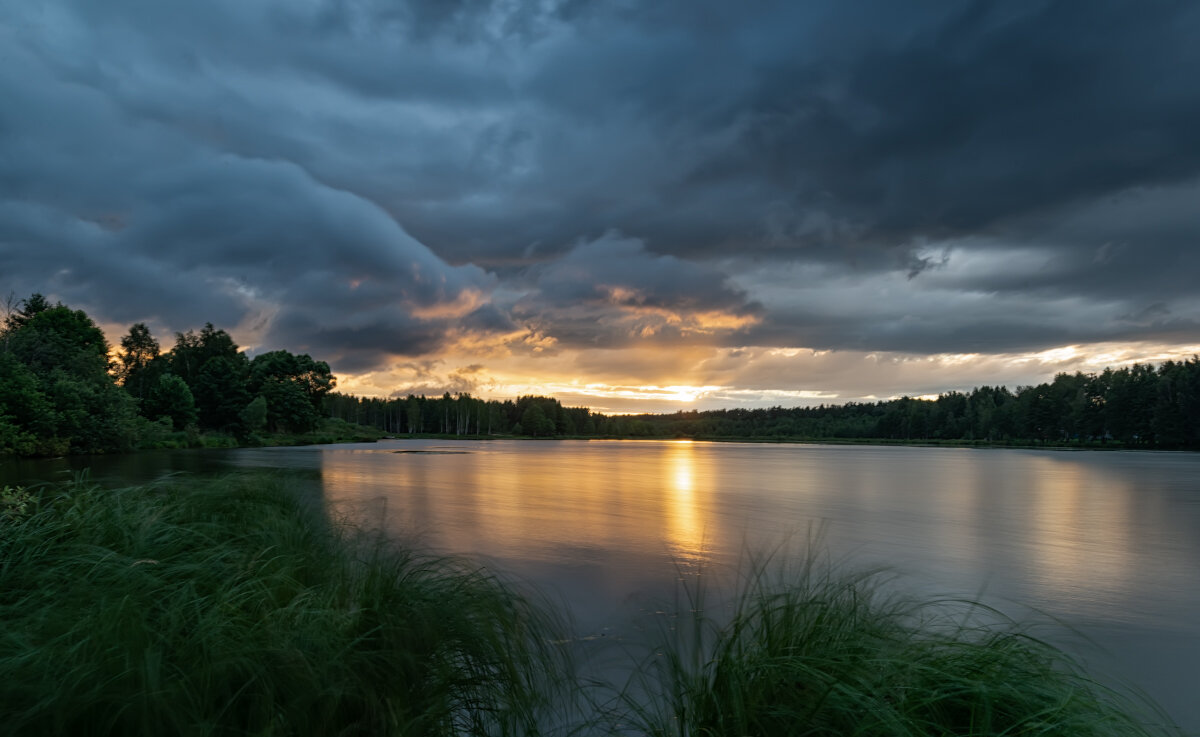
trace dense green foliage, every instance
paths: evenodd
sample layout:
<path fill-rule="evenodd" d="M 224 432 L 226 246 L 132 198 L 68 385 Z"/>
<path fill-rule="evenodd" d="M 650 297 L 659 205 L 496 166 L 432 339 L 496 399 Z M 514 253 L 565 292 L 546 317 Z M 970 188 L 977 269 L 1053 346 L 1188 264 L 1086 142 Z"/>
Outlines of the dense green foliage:
<path fill-rule="evenodd" d="M 208 324 L 199 332 L 177 333 L 174 346 L 165 354 L 145 324 L 137 323 L 121 341 L 114 360 L 101 330 L 84 312 L 48 302 L 42 295 L 35 294 L 16 305 L 9 303 L 9 313 L 0 329 L 0 454 L 35 455 L 120 452 L 140 448 L 296 442 L 297 437 L 314 441 L 324 438 L 349 439 L 359 436 L 340 422 L 327 421 L 321 404 L 336 382 L 327 364 L 307 356 L 277 350 L 248 359 L 226 332 Z"/>
<path fill-rule="evenodd" d="M 809 552 L 798 569 L 761 569 L 731 601 L 707 601 L 696 587 L 673 607 L 654 607 L 659 636 L 639 663 L 634 642 L 619 652 L 633 675 L 625 688 L 585 680 L 568 654 L 577 645 L 554 608 L 472 563 L 417 554 L 326 518 L 317 499 L 305 501 L 302 477 L 247 474 L 206 481 L 178 479 L 138 488 L 107 490 L 80 481 L 37 493 L 5 487 L 0 497 L 0 715 L 6 735 L 480 735 L 611 734 L 745 736 L 993 737 L 1008 736 L 1093 737 L 1179 735 L 1152 706 L 1106 689 L 1085 675 L 1073 660 L 987 608 L 954 602 L 916 603 L 884 593 L 876 575 L 842 575 Z"/>
<path fill-rule="evenodd" d="M 275 477 L 248 475 L 201 483 L 176 480 L 155 486 L 110 491 L 80 483 L 45 493 L 39 502 L 0 517 L 0 717 L 5 735 L 368 735 L 535 734 L 541 708 L 556 694 L 568 670 L 551 640 L 560 630 L 545 612 L 489 573 L 461 561 L 416 555 L 373 537 L 331 526 L 315 505 L 305 505 Z"/>
<path fill-rule="evenodd" d="M 1128 737 L 1177 733 L 1167 717 L 1148 704 L 1127 697 L 1094 681 L 1063 651 L 1033 636 L 1029 629 L 980 604 L 958 601 L 916 601 L 890 592 L 880 573 L 841 574 L 811 552 L 792 561 L 793 568 L 758 566 L 732 601 L 732 616 L 711 614 L 705 594 L 705 578 L 700 576 L 671 614 L 661 621 L 647 657 L 613 710 L 613 724 L 653 737 L 780 735 L 901 737 L 954 736 Z"/>
<path fill-rule="evenodd" d="M 27 455 L 52 455 L 70 452 L 91 453 L 127 450 L 136 445 L 136 401 L 114 384 L 109 375 L 108 345 L 101 330 L 84 312 L 49 303 L 38 294 L 23 302 L 21 310 L 9 313 L 0 332 L 0 452 Z"/>

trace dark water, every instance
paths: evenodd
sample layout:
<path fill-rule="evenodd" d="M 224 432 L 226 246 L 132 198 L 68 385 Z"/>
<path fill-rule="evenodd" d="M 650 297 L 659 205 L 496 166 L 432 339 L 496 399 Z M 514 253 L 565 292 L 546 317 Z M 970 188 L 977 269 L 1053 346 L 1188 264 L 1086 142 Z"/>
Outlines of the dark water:
<path fill-rule="evenodd" d="M 1089 452 L 610 441 L 486 442 L 392 441 L 370 445 L 162 453 L 72 461 L 0 465 L 0 481 L 67 475 L 87 462 L 94 478 L 139 483 L 169 472 L 199 473 L 243 467 L 306 469 L 320 482 L 331 509 L 441 551 L 476 555 L 561 597 L 571 606 L 582 633 L 621 639 L 638 613 L 672 592 L 682 571 L 730 572 L 749 550 L 769 550 L 788 540 L 801 547 L 811 531 L 820 530 L 823 550 L 852 566 L 887 565 L 903 574 L 902 584 L 921 594 L 946 594 L 981 599 L 1021 617 L 1027 606 L 1062 624 L 1039 634 L 1067 642 L 1108 678 L 1141 687 L 1192 735 L 1200 732 L 1200 454 Z M 1081 646 L 1078 634 L 1095 644 Z"/>

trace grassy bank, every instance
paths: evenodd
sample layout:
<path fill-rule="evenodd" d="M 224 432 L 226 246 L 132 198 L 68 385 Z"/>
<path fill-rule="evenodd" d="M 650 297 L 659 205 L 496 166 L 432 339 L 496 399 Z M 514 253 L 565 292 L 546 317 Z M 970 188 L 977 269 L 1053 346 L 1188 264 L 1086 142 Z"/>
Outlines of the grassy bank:
<path fill-rule="evenodd" d="M 243 476 L 208 482 L 181 482 L 113 491 L 77 485 L 49 493 L 17 519 L 4 521 L 0 541 L 0 715 L 6 735 L 522 734 L 532 733 L 543 708 L 556 699 L 564 668 L 546 633 L 556 630 L 547 613 L 486 572 L 459 561 L 420 556 L 333 528 L 295 499 L 277 478 Z"/>
<path fill-rule="evenodd" d="M 754 564 L 727 608 L 709 599 L 702 575 L 692 587 L 683 587 L 673 615 L 660 619 L 651 636 L 651 649 L 611 711 L 611 722 L 654 737 L 709 735 L 771 735 L 924 737 L 975 736 L 1117 737 L 1180 734 L 1150 701 L 1108 688 L 1089 676 L 1073 657 L 1033 635 L 1031 628 L 981 604 L 957 600 L 918 600 L 895 593 L 895 580 L 882 572 L 840 573 L 811 549 L 786 565 Z"/>
<path fill-rule="evenodd" d="M 33 496 L 9 489 L 0 503 L 0 721 L 6 734 L 355 735 L 501 735 L 563 734 L 896 736 L 1033 735 L 1104 737 L 1174 734 L 1149 706 L 1100 687 L 1064 654 L 983 608 L 907 600 L 885 592 L 876 575 L 846 575 L 808 555 L 793 569 L 757 568 L 731 602 L 714 601 L 692 588 L 659 623 L 644 657 L 629 655 L 632 679 L 622 687 L 581 683 L 563 648 L 571 639 L 554 608 L 468 562 L 418 555 L 328 521 L 317 504 L 306 504 L 282 477 L 253 474 L 208 481 L 182 480 L 113 491 L 77 483 Z"/>

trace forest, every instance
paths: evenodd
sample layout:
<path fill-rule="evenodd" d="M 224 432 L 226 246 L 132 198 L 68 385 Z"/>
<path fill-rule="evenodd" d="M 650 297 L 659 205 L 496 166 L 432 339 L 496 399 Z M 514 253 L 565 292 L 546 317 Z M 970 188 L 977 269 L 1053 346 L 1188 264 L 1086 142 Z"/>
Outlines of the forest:
<path fill-rule="evenodd" d="M 198 332 L 176 333 L 173 347 L 165 351 L 143 323 L 133 324 L 113 359 L 104 333 L 87 314 L 36 294 L 18 303 L 9 302 L 0 332 L 0 454 L 31 456 L 125 452 L 135 449 L 260 444 L 282 441 L 279 435 L 303 435 L 329 424 L 322 412 L 322 400 L 336 384 L 327 363 L 281 350 L 248 357 L 225 331 L 208 324 Z"/>
<path fill-rule="evenodd" d="M 155 448 L 281 444 L 375 438 L 385 435 L 665 438 L 781 441 L 914 442 L 1168 449 L 1200 449 L 1200 358 L 1106 369 L 1100 373 L 1060 373 L 1049 382 L 1024 387 L 982 386 L 968 392 L 950 391 L 931 399 L 905 397 L 877 402 L 788 408 L 687 411 L 670 414 L 605 415 L 539 395 L 490 401 L 468 395 L 360 397 L 335 392 L 336 380 L 326 362 L 280 349 L 249 358 L 226 332 L 208 323 L 201 330 L 174 334 L 174 345 L 165 351 L 143 323 L 134 324 L 112 352 L 102 331 L 87 314 L 35 294 L 16 303 L 10 297 L 0 332 L 0 455 L 51 456 L 73 453 L 109 453 Z"/>
<path fill-rule="evenodd" d="M 1140 363 L 1095 374 L 1062 372 L 1049 382 L 1010 390 L 1003 386 L 981 386 L 967 392 L 949 391 L 932 400 L 904 397 L 886 401 L 798 408 L 740 409 L 639 416 L 628 420 L 642 433 L 662 437 L 773 439 L 777 438 L 999 444 L 1178 449 L 1200 449 L 1200 361 L 1195 357 L 1185 361 L 1167 361 L 1156 367 Z"/>
<path fill-rule="evenodd" d="M 702 439 L 879 441 L 1184 449 L 1200 449 L 1200 358 L 1166 362 L 1156 367 L 1141 363 L 1096 374 L 1060 373 L 1050 382 L 1011 390 L 1002 386 L 982 386 L 967 392 L 949 391 L 932 400 L 907 397 L 877 402 L 793 408 L 738 409 L 633 415 L 604 415 L 581 408 L 565 408 L 554 398 L 527 396 L 505 401 L 485 400 L 463 394 L 428 397 L 364 398 L 334 393 L 325 398 L 328 413 L 345 421 L 373 426 L 389 434 L 482 435 L 511 434 L 537 437 L 684 438 Z"/>

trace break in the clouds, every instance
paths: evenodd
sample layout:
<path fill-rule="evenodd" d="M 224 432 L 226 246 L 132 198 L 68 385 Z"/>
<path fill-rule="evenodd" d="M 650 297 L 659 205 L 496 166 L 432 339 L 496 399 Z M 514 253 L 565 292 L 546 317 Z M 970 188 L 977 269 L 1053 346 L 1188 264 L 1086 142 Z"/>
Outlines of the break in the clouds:
<path fill-rule="evenodd" d="M 36 290 L 88 310 L 107 326 L 147 321 L 162 337 L 212 320 L 255 349 L 287 348 L 323 357 L 366 390 L 562 386 L 563 396 L 589 396 L 587 386 L 705 387 L 709 397 L 856 397 L 925 391 L 908 367 L 937 364 L 946 387 L 1024 379 L 1029 357 L 1061 349 L 1138 361 L 1200 344 L 1200 217 L 1200 100 L 1199 5 L 1181 2 L 831 3 L 390 1 L 210 2 L 48 0 L 4 5 L 0 33 L 0 287 L 21 297 Z M 996 374 L 991 380 L 949 356 L 965 356 Z M 855 385 L 839 386 L 827 366 L 836 365 Z"/>

